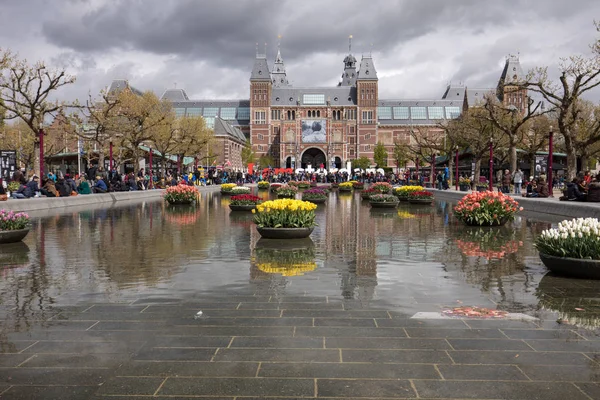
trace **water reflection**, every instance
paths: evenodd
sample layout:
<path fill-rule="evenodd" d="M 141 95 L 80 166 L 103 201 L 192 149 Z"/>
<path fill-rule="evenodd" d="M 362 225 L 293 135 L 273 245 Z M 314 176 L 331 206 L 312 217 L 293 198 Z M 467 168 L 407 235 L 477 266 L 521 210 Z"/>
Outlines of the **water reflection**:
<path fill-rule="evenodd" d="M 438 202 L 431 206 L 400 204 L 396 210 L 373 209 L 357 194 L 330 194 L 327 202 L 317 208 L 317 225 L 307 246 L 296 249 L 274 248 L 260 238 L 254 227 L 251 213 L 231 212 L 228 207 L 230 197 L 204 192 L 196 207 L 169 207 L 161 201 L 76 211 L 33 219 L 33 228 L 25 242 L 14 248 L 1 247 L 0 258 L 3 267 L 0 285 L 0 310 L 12 328 L 22 329 L 33 321 L 48 319 L 56 307 L 88 302 L 128 302 L 143 296 L 193 297 L 205 291 L 228 293 L 249 292 L 262 295 L 324 295 L 344 300 L 349 308 L 376 305 L 407 313 L 438 310 L 445 306 L 455 306 L 458 300 L 463 304 L 537 313 L 544 308 L 564 312 L 549 301 L 543 289 L 548 278 L 533 246 L 533 238 L 552 223 L 520 217 L 504 229 L 486 230 L 467 228 L 453 217 L 450 203 Z M 584 291 L 574 292 L 569 289 L 573 279 L 552 282 L 552 300 L 600 298 L 597 288 L 589 287 Z M 595 319 L 600 310 L 596 306 L 585 309 Z M 276 197 L 271 192 L 261 191 L 257 194 L 266 199 Z"/>

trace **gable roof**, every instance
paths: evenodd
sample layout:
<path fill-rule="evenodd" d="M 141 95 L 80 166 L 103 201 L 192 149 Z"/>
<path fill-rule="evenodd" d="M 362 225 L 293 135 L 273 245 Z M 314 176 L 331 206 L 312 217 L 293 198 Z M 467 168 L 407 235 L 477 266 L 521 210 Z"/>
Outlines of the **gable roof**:
<path fill-rule="evenodd" d="M 216 116 L 214 123 L 214 135 L 217 137 L 230 137 L 235 140 L 244 143 L 246 142 L 246 138 L 241 130 L 231 125 L 226 121 Z"/>

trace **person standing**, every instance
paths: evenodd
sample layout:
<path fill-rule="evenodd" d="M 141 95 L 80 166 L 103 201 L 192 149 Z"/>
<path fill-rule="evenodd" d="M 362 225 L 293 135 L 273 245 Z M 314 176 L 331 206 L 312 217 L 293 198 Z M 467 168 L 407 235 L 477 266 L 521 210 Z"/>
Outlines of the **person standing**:
<path fill-rule="evenodd" d="M 524 175 L 520 168 L 517 168 L 517 170 L 514 175 L 513 177 L 514 187 L 514 193 L 517 194 L 521 194 L 522 190 L 522 186 Z"/>
<path fill-rule="evenodd" d="M 448 190 L 449 186 L 449 182 L 450 174 L 448 165 L 446 164 L 444 168 L 444 173 L 443 186 L 444 190 Z"/>
<path fill-rule="evenodd" d="M 509 170 L 505 169 L 503 177 L 502 175 L 502 187 L 501 191 L 506 194 L 510 193 L 510 186 L 512 178 L 512 177 Z"/>

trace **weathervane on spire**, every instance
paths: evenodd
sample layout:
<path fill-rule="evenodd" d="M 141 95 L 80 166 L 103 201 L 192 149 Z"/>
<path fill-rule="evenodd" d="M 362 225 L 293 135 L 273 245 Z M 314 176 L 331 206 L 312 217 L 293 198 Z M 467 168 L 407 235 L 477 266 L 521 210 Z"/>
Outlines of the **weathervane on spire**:
<path fill-rule="evenodd" d="M 258 48 L 259 44 L 260 43 L 256 42 L 256 57 L 258 57 L 259 53 L 259 52 Z"/>
<path fill-rule="evenodd" d="M 280 33 L 278 36 L 278 52 L 280 49 L 282 35 Z"/>
<path fill-rule="evenodd" d="M 351 48 L 353 35 L 349 35 L 349 53 L 351 53 Z"/>

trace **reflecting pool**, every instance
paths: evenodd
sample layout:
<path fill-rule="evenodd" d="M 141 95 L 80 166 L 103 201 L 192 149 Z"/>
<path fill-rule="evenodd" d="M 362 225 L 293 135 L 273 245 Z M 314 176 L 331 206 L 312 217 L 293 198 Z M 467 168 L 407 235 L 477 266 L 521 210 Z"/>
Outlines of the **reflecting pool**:
<path fill-rule="evenodd" d="M 317 208 L 317 225 L 310 239 L 285 244 L 261 239 L 252 222 L 252 213 L 229 211 L 229 198 L 217 192 L 204 192 L 195 207 L 165 205 L 160 201 L 120 205 L 107 209 L 72 210 L 52 216 L 33 217 L 33 230 L 23 243 L 1 247 L 0 252 L 0 313 L 4 332 L 25 329 L 30 320 L 44 320 L 55 308 L 90 303 L 129 303 L 141 298 L 192 300 L 207 294 L 265 296 L 275 300 L 289 296 L 321 296 L 342 301 L 345 309 L 386 309 L 409 316 L 420 311 L 440 311 L 445 308 L 470 305 L 527 313 L 552 323 L 558 318 L 596 327 L 600 313 L 600 296 L 594 282 L 548 276 L 533 246 L 533 238 L 556 222 L 519 217 L 505 228 L 467 228 L 452 216 L 450 203 L 438 201 L 431 206 L 402 204 L 395 210 L 374 210 L 357 194 L 331 193 L 327 203 Z M 266 199 L 273 194 L 257 192 Z"/>

